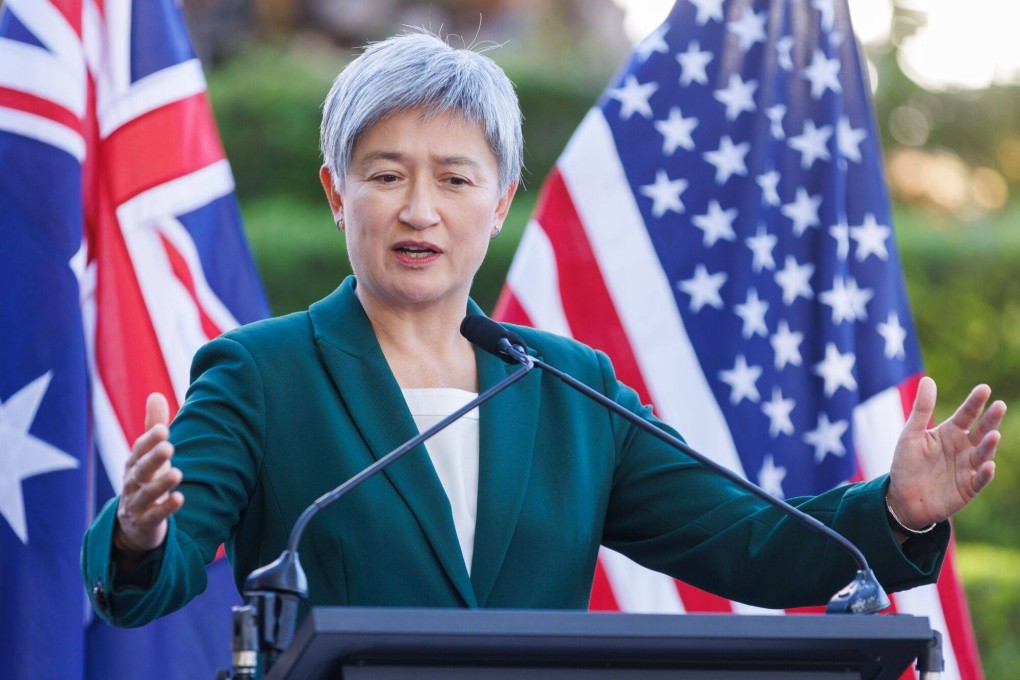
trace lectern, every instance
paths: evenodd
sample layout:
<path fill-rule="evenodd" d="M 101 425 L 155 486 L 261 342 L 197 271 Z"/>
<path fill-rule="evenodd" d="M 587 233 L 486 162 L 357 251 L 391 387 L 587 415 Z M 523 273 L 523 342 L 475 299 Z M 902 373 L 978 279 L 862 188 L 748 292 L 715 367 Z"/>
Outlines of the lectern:
<path fill-rule="evenodd" d="M 583 678 L 610 678 L 626 680 L 752 680 L 894 680 L 928 649 L 934 634 L 926 618 L 905 615 L 863 616 L 833 615 L 647 615 L 550 611 L 369 608 L 316 608 L 308 615 L 292 643 L 270 671 L 269 680 L 299 679 L 391 680 L 444 678 L 450 680 L 579 680 Z"/>

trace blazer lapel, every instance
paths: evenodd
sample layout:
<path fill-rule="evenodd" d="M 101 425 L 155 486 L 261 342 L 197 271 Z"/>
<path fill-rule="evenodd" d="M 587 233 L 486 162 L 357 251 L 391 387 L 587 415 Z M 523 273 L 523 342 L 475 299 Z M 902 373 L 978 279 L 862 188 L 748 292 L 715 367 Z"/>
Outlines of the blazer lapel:
<path fill-rule="evenodd" d="M 354 278 L 349 276 L 335 293 L 311 307 L 309 311 L 320 356 L 363 440 L 377 460 L 416 435 L 418 431 L 376 339 L 370 323 L 354 293 Z M 477 607 L 477 602 L 458 542 L 447 497 L 423 446 L 419 446 L 383 471 L 414 514 L 448 577 L 469 607 Z"/>
<path fill-rule="evenodd" d="M 483 405 L 480 410 L 479 474 L 477 516 L 471 579 L 479 605 L 484 606 L 497 578 L 518 522 L 526 491 L 532 463 L 540 404 L 541 377 L 537 368 L 531 373 Z M 509 365 L 480 349 L 476 349 L 480 392 L 493 385 L 519 367 Z"/>

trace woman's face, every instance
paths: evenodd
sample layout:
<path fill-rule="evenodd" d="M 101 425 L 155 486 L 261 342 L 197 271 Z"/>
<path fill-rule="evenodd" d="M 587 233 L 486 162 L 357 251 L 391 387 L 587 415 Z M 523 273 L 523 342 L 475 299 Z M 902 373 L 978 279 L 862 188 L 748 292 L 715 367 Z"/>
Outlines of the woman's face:
<path fill-rule="evenodd" d="M 499 194 L 497 161 L 484 136 L 481 126 L 452 113 L 424 118 L 418 109 L 385 117 L 363 133 L 355 144 L 345 185 L 339 194 L 333 191 L 325 167 L 321 175 L 333 208 L 344 220 L 349 255 L 363 303 L 376 302 L 395 308 L 422 307 L 444 302 L 464 306 L 473 277 L 482 262 L 493 230 L 502 226 L 517 184 Z"/>

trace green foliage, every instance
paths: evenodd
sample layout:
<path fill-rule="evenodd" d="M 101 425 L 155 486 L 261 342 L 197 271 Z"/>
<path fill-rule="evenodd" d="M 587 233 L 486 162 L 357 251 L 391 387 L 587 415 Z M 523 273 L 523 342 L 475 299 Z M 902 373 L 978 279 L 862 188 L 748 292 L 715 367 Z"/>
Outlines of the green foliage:
<path fill-rule="evenodd" d="M 991 678 L 1014 678 L 1020 666 L 1020 641 L 1015 633 L 1020 629 L 1020 550 L 977 544 L 959 545 L 957 553 L 957 563 L 965 588 L 986 677 Z"/>
<path fill-rule="evenodd" d="M 895 219 L 916 326 L 928 373 L 938 382 L 940 394 L 936 416 L 939 421 L 949 416 L 975 384 L 986 381 L 992 388 L 995 396 L 1015 405 L 1020 401 L 1020 281 L 1020 231 L 1014 227 L 1020 215 L 1020 205 L 994 219 L 965 225 L 945 223 L 933 215 L 898 210 Z M 1020 486 L 1020 421 L 1007 415 L 997 458 L 996 479 L 977 501 L 959 514 L 955 522 L 961 538 L 1006 546 L 1020 546 L 1020 524 L 1002 519 L 1020 516 L 1020 500 L 1015 491 Z"/>
<path fill-rule="evenodd" d="M 302 58 L 274 47 L 257 47 L 211 71 L 208 78 L 210 97 L 226 152 L 233 169 L 239 197 L 243 200 L 274 194 L 282 194 L 296 199 L 317 200 L 323 195 L 318 176 L 321 159 L 318 148 L 321 106 L 333 78 L 342 65 L 333 53 L 322 54 L 316 59 Z"/>

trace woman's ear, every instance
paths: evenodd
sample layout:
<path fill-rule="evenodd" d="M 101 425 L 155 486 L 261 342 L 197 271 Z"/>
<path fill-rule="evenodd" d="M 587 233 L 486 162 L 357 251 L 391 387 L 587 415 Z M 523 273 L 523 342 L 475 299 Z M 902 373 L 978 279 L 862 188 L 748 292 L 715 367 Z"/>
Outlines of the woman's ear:
<path fill-rule="evenodd" d="M 343 220 L 343 200 L 341 195 L 336 189 L 333 181 L 333 177 L 328 167 L 324 164 L 320 169 L 319 176 L 332 212 L 334 219 L 338 227 L 342 229 L 341 225 Z"/>

